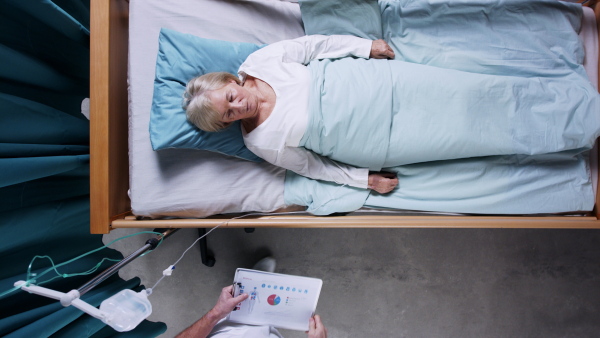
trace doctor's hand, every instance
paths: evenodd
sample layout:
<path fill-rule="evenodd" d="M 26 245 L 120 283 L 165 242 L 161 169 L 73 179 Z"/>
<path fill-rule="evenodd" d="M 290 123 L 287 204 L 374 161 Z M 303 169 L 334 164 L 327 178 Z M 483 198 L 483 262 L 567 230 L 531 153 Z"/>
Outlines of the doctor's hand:
<path fill-rule="evenodd" d="M 379 193 L 383 194 L 391 192 L 398 184 L 398 179 L 394 173 L 380 172 L 370 172 L 368 178 L 368 188 L 374 190 Z"/>
<path fill-rule="evenodd" d="M 219 320 L 227 316 L 234 309 L 237 304 L 247 299 L 249 296 L 248 294 L 244 293 L 236 297 L 232 297 L 233 289 L 233 285 L 228 286 L 223 288 L 216 304 L 210 312 L 216 317 L 220 319 Z"/>
<path fill-rule="evenodd" d="M 311 317 L 309 321 L 309 331 L 306 333 L 308 334 L 308 338 L 327 338 L 327 330 L 321 321 L 321 319 L 319 315 L 314 315 L 316 316 Z"/>
<path fill-rule="evenodd" d="M 370 58 L 381 59 L 394 59 L 395 55 L 394 51 L 392 49 L 384 40 L 380 39 L 378 40 L 374 40 L 371 47 Z"/>

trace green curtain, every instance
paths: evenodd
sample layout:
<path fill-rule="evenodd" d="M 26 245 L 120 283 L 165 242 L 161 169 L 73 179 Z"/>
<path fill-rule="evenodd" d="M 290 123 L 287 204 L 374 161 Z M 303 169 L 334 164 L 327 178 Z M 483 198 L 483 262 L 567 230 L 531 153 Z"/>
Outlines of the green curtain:
<path fill-rule="evenodd" d="M 89 235 L 89 122 L 81 113 L 81 101 L 89 95 L 89 0 L 1 0 L 0 5 L 0 232 L 0 294 L 12 289 L 14 282 L 26 279 L 26 272 L 32 258 L 37 255 L 48 255 L 58 264 L 102 246 L 102 235 Z M 118 333 L 98 320 L 73 307 L 64 307 L 54 300 L 17 290 L 0 298 L 0 337 L 102 337 L 115 336 L 154 337 L 166 331 L 166 324 L 145 321 L 129 333 Z M 125 281 L 114 275 L 81 298 L 95 306 L 122 289 L 129 288 L 138 291 L 143 288 L 138 278 Z M 87 271 L 104 258 L 121 259 L 122 255 L 116 250 L 104 249 L 59 269 L 62 274 Z M 90 275 L 56 279 L 42 286 L 65 292 L 77 288 L 114 262 L 105 262 L 96 273 Z M 38 260 L 31 270 L 39 274 L 50 266 L 49 260 Z"/>

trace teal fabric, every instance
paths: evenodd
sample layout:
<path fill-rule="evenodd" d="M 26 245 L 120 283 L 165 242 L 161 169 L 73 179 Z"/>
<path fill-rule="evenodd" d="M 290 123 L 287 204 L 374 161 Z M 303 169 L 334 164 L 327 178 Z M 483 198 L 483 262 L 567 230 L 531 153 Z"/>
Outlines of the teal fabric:
<path fill-rule="evenodd" d="M 581 154 L 567 160 L 560 158 L 555 161 L 550 160 L 538 161 L 529 157 L 509 156 L 484 157 L 415 164 L 384 169 L 396 173 L 399 180 L 399 186 L 392 193 L 384 195 L 371 191 L 314 180 L 288 172 L 286 178 L 284 196 L 286 203 L 308 206 L 308 212 L 319 215 L 353 211 L 361 207 L 426 211 L 477 214 L 540 214 L 591 210 L 594 205 L 594 195 L 585 154 Z"/>
<path fill-rule="evenodd" d="M 383 60 L 374 60 L 343 58 L 344 59 L 312 61 L 308 66 L 312 81 L 308 108 L 309 119 L 306 131 L 301 140 L 300 145 L 317 153 L 335 160 L 363 168 L 379 171 L 384 165 L 391 134 L 390 126 L 394 117 L 393 104 L 397 98 L 391 88 L 394 79 L 390 74 L 389 64 Z"/>
<path fill-rule="evenodd" d="M 245 147 L 239 123 L 235 123 L 223 131 L 210 133 L 202 131 L 187 121 L 185 112 L 182 108 L 182 98 L 187 82 L 197 76 L 212 72 L 223 71 L 236 74 L 239 67 L 245 60 L 247 56 L 262 47 L 254 44 L 230 42 L 206 39 L 162 28 L 159 38 L 159 49 L 156 67 L 156 74 L 150 122 L 150 136 L 153 149 L 158 150 L 168 148 L 189 148 L 207 150 L 258 162 L 263 160 L 251 152 Z"/>
<path fill-rule="evenodd" d="M 89 2 L 84 0 L 30 1 L 9 0 L 0 2 L 0 151 L 0 201 L 2 244 L 0 248 L 0 257 L 3 264 L 0 272 L 0 337 L 90 337 L 106 331 L 106 325 L 73 307 L 64 307 L 55 300 L 18 291 L 7 293 L 16 281 L 26 279 L 26 272 L 32 258 L 37 255 L 48 255 L 58 264 L 102 246 L 102 235 L 89 235 L 89 122 L 80 112 L 81 100 L 89 95 Z M 139 279 L 124 281 L 115 275 L 82 298 L 96 306 L 104 299 L 125 288 L 139 288 Z M 59 269 L 62 274 L 87 271 L 104 258 L 120 259 L 124 256 L 111 249 L 98 252 Z M 95 275 L 53 279 L 44 286 L 64 292 L 78 288 Z M 128 335 L 141 337 L 154 337 L 166 331 L 166 324 L 146 322 Z M 31 268 L 38 275 L 50 266 L 47 260 L 39 260 Z M 50 274 L 39 278 L 38 283 L 55 276 Z M 105 262 L 97 271 L 101 271 L 113 263 Z M 109 328 L 113 335 L 122 335 Z"/>
<path fill-rule="evenodd" d="M 371 193 L 363 206 L 369 207 L 448 212 L 457 212 L 477 214 L 541 214 L 592 210 L 595 198 L 585 154 L 581 154 L 567 159 L 559 158 L 555 161 L 549 159 L 539 160 L 530 157 L 508 156 L 462 159 L 450 161 L 432 162 L 389 168 L 385 170 L 396 172 L 400 183 L 398 189 L 388 195 Z"/>
<path fill-rule="evenodd" d="M 529 214 L 592 210 L 594 199 L 586 159 L 587 151 L 600 133 L 600 96 L 590 83 L 581 64 L 583 60 L 582 46 L 577 36 L 582 12 L 580 6 L 552 1 L 469 1 L 457 5 L 448 1 L 381 1 L 383 36 L 396 51 L 396 60 L 326 60 L 309 64 L 314 80 L 310 105 L 311 116 L 308 129 L 300 144 L 342 162 L 373 169 L 396 172 L 399 178 L 399 187 L 387 196 L 369 192 L 364 205 L 369 207 L 488 214 Z M 322 215 L 355 208 L 359 191 L 298 177 L 286 179 L 285 202 L 303 204 Z M 382 91 L 392 91 L 391 111 L 388 102 L 381 102 Z M 324 198 L 315 198 L 315 190 Z M 354 79 L 362 79 L 359 86 Z"/>
<path fill-rule="evenodd" d="M 508 73 L 519 76 L 545 76 L 549 74 L 560 75 L 574 70 L 585 77 L 585 72 L 582 66 L 584 51 L 577 35 L 581 27 L 582 7 L 577 4 L 551 0 L 484 0 L 462 1 L 458 3 L 445 0 L 381 0 L 380 3 L 384 34 L 384 38 L 394 50 L 396 60 L 479 73 L 501 75 Z"/>
<path fill-rule="evenodd" d="M 343 185 L 339 185 L 333 182 L 319 181 L 307 178 L 296 174 L 288 170 L 286 173 L 284 195 L 284 200 L 287 205 L 300 205 L 307 206 L 306 211 L 315 215 L 328 215 L 334 213 L 355 211 L 363 206 L 369 196 L 369 190 L 352 187 Z"/>
<path fill-rule="evenodd" d="M 337 161 L 378 171 L 382 168 L 422 162 L 483 156 L 506 155 L 536 155 L 561 152 L 576 149 L 589 150 L 600 133 L 600 95 L 587 79 L 575 72 L 564 71 L 559 77 L 554 69 L 544 76 L 525 76 L 522 68 L 517 76 L 507 72 L 503 75 L 481 74 L 393 60 L 359 60 L 345 59 L 314 61 L 309 64 L 313 86 L 309 102 L 309 123 L 300 145 Z"/>
<path fill-rule="evenodd" d="M 374 40 L 382 38 L 382 30 L 381 13 L 377 0 L 300 0 L 299 2 L 306 35 L 351 35 Z"/>

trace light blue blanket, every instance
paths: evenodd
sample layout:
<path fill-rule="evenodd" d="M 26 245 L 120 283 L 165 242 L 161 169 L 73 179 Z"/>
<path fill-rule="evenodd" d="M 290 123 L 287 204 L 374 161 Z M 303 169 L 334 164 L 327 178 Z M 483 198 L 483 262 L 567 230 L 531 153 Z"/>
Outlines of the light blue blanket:
<path fill-rule="evenodd" d="M 589 210 L 593 207 L 593 195 L 584 151 L 590 148 L 600 132 L 600 97 L 589 81 L 582 66 L 583 50 L 577 35 L 582 14 L 580 6 L 552 1 L 380 1 L 384 37 L 396 51 L 396 61 L 347 59 L 315 61 L 309 65 L 313 78 L 309 127 L 301 142 L 305 147 L 330 158 L 357 166 L 398 172 L 400 187 L 389 195 L 369 195 L 368 191 L 319 182 L 289 174 L 286 180 L 286 203 L 308 205 L 310 211 L 319 214 L 354 210 L 364 205 L 376 207 L 475 213 L 536 213 Z"/>
<path fill-rule="evenodd" d="M 369 192 L 368 190 L 338 185 L 334 183 L 314 180 L 287 171 L 284 195 L 286 203 L 308 206 L 307 211 L 317 215 L 326 215 L 336 212 L 350 212 L 363 207 L 482 214 L 537 214 L 582 211 L 590 211 L 594 205 L 594 198 L 587 158 L 582 154 L 568 160 L 546 161 L 535 161 L 517 156 L 504 156 L 476 158 L 424 163 L 396 167 L 389 170 L 398 173 L 399 187 L 391 193 L 384 195 Z"/>
<path fill-rule="evenodd" d="M 588 80 L 574 71 L 558 75 L 553 69 L 549 76 L 524 76 L 523 72 L 518 76 L 507 73 L 503 75 L 481 74 L 393 60 L 369 60 L 345 58 L 312 62 L 309 66 L 312 73 L 313 85 L 309 107 L 310 117 L 308 128 L 301 142 L 302 146 L 338 161 L 378 171 L 382 168 L 422 162 L 484 156 L 520 154 L 535 155 L 590 148 L 598 136 L 600 124 L 600 97 Z"/>

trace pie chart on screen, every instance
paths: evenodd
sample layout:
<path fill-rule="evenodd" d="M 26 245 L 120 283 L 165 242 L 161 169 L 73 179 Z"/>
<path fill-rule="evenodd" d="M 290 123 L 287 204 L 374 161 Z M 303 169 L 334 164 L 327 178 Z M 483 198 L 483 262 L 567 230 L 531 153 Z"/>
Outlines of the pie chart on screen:
<path fill-rule="evenodd" d="M 278 305 L 280 303 L 281 299 L 280 297 L 275 294 L 271 294 L 267 299 L 268 304 L 273 305 Z"/>

